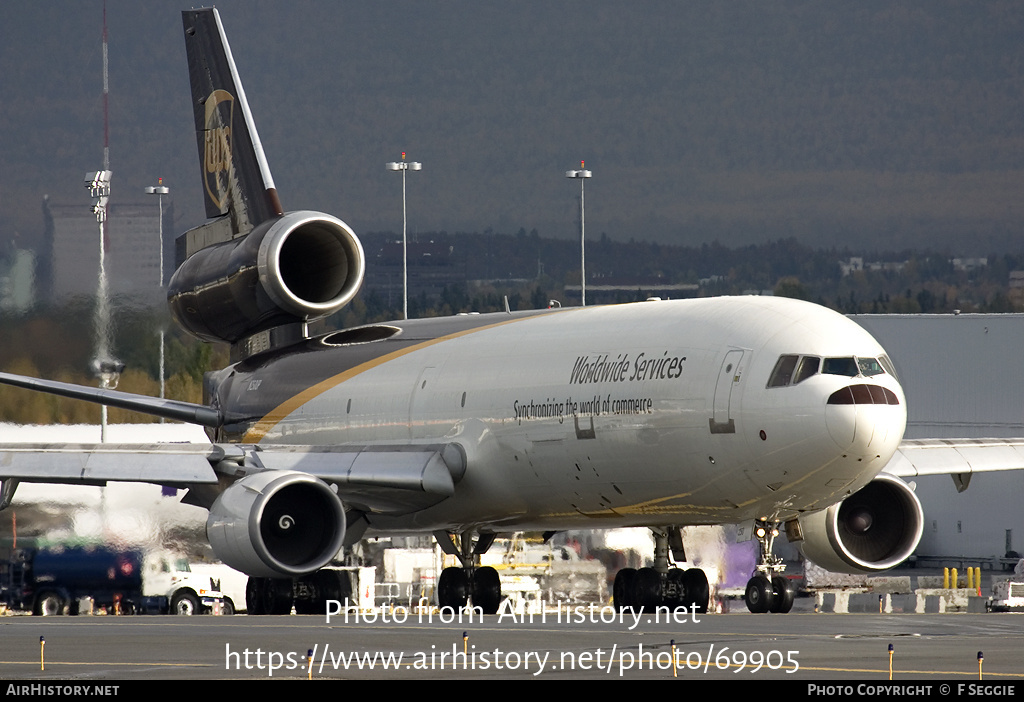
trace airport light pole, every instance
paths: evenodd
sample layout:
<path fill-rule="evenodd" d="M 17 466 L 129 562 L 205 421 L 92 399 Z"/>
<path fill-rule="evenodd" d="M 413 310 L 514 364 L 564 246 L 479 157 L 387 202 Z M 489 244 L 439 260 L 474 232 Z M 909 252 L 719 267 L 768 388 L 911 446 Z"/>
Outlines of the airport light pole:
<path fill-rule="evenodd" d="M 99 258 L 96 308 L 94 314 L 94 320 L 96 335 L 96 355 L 92 362 L 92 369 L 95 375 L 99 379 L 101 388 L 116 388 L 120 374 L 125 365 L 111 356 L 109 292 L 105 263 L 106 247 L 106 224 L 108 217 L 111 171 L 106 169 L 89 173 L 85 177 L 85 185 L 93 199 L 91 211 L 95 214 L 99 227 Z M 101 406 L 100 441 L 106 443 L 108 409 L 106 404 Z M 105 152 L 105 165 L 109 162 Z"/>
<path fill-rule="evenodd" d="M 580 195 L 580 228 L 581 250 L 581 306 L 586 306 L 585 291 L 585 228 L 584 187 L 585 179 L 592 177 L 592 172 L 585 169 L 585 162 L 581 160 L 581 164 L 580 169 L 566 171 L 565 176 L 569 178 L 579 179 L 581 188 Z"/>
<path fill-rule="evenodd" d="M 162 196 L 169 193 L 169 189 L 162 184 L 162 178 L 158 178 L 158 186 L 147 186 L 144 191 L 148 194 L 157 194 L 159 206 L 158 238 L 159 258 L 159 287 L 163 291 L 164 281 L 164 241 L 162 229 L 163 215 Z M 164 400 L 165 394 L 165 333 L 164 326 L 161 320 L 159 334 L 160 339 L 159 360 L 159 376 L 160 398 Z M 165 422 L 162 417 L 159 422 Z"/>
<path fill-rule="evenodd" d="M 406 172 L 409 170 L 418 171 L 422 169 L 422 164 L 418 162 L 405 162 L 406 153 L 402 152 L 402 162 L 387 162 L 386 169 L 393 171 L 401 171 L 402 175 L 402 199 L 403 223 L 403 319 L 408 319 L 408 291 L 407 268 L 407 220 L 406 197 Z"/>

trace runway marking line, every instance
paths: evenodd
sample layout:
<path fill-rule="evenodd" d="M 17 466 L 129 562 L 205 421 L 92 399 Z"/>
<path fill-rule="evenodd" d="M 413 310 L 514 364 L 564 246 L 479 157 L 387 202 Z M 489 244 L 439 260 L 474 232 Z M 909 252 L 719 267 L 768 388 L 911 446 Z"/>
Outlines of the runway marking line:
<path fill-rule="evenodd" d="M 46 660 L 46 666 L 82 666 L 127 667 L 159 666 L 162 667 L 217 667 L 217 664 L 201 663 L 189 663 L 151 662 L 90 662 L 80 661 L 76 662 L 66 661 L 68 662 Z M 34 659 L 29 661 L 0 661 L 0 665 L 29 665 L 39 667 L 39 661 Z"/>

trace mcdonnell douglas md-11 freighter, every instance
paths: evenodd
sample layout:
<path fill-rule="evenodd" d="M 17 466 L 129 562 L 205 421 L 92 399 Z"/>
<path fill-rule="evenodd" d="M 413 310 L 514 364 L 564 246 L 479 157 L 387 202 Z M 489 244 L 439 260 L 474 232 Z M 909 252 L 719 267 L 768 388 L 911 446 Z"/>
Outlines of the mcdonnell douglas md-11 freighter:
<path fill-rule="evenodd" d="M 205 8 L 182 13 L 208 222 L 178 238 L 179 266 L 168 288 L 169 305 L 178 324 L 201 339 L 231 344 L 232 365 L 206 375 L 204 405 L 3 374 L 1 382 L 203 425 L 210 444 L 0 446 L 1 507 L 9 505 L 19 481 L 102 484 L 138 480 L 187 490 L 183 501 L 209 509 L 207 535 L 218 558 L 249 575 L 249 613 L 289 612 L 295 591 L 309 592 L 321 610 L 343 587 L 326 567 L 342 548 L 370 535 L 430 533 L 462 566 L 444 569 L 438 581 L 438 605 L 497 611 L 502 597 L 498 573 L 477 563 L 498 535 L 522 529 L 545 532 L 594 527 L 650 527 L 656 537 L 654 567 L 620 569 L 613 584 L 616 608 L 679 606 L 707 611 L 710 585 L 702 569 L 674 567 L 685 560 L 681 526 L 753 523 L 761 557 L 745 592 L 752 612 L 788 612 L 794 597 L 770 545 L 782 527 L 813 562 L 832 570 L 865 573 L 894 567 L 912 553 L 922 533 L 923 509 L 904 478 L 923 472 L 950 472 L 964 487 L 972 470 L 1022 467 L 1019 442 L 903 442 L 907 401 L 886 351 L 864 330 L 838 313 L 806 302 L 768 297 L 726 297 L 395 321 L 309 336 L 308 323 L 342 309 L 356 294 L 364 277 L 364 250 L 352 229 L 333 215 L 282 208 L 218 13 Z"/>

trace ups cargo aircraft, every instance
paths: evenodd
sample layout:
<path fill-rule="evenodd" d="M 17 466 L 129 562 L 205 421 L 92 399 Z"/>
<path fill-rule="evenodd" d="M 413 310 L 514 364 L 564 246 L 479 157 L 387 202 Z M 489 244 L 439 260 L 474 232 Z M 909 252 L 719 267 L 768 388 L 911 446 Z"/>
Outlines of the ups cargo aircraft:
<path fill-rule="evenodd" d="M 370 535 L 429 532 L 462 566 L 443 570 L 437 586 L 438 605 L 497 611 L 502 597 L 497 571 L 477 564 L 497 535 L 518 530 L 556 531 L 600 527 L 650 527 L 656 537 L 654 567 L 620 570 L 614 580 L 615 607 L 683 606 L 707 610 L 709 582 L 701 568 L 684 569 L 682 525 L 751 524 L 761 555 L 745 594 L 752 612 L 788 612 L 794 595 L 770 546 L 781 527 L 812 561 L 835 571 L 870 572 L 894 567 L 912 553 L 922 533 L 923 509 L 904 478 L 923 472 L 950 473 L 965 488 L 972 470 L 1022 468 L 1022 445 L 1011 441 L 903 442 L 907 403 L 890 358 L 867 332 L 841 315 L 807 302 L 767 297 L 728 297 L 397 321 L 308 336 L 307 323 L 345 307 L 363 282 L 364 256 L 359 240 L 345 222 L 324 213 L 283 211 L 217 11 L 205 8 L 182 13 L 208 222 L 178 238 L 179 266 L 169 286 L 169 305 L 178 323 L 200 339 L 230 343 L 233 365 L 207 375 L 205 404 L 199 405 L 4 374 L 1 382 L 206 426 L 207 445 L 0 445 L 1 508 L 9 505 L 19 481 L 105 484 L 109 481 L 141 481 L 187 489 L 183 501 L 208 508 L 207 535 L 218 558 L 249 575 L 249 613 L 316 611 L 346 590 L 335 571 L 323 570 L 344 547 Z"/>

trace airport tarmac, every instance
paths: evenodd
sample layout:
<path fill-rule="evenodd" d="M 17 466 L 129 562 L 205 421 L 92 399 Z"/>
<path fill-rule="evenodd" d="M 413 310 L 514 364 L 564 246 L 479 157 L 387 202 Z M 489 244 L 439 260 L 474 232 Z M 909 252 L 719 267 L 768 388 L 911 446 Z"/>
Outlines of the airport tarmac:
<path fill-rule="evenodd" d="M 986 682 L 1012 683 L 1017 690 L 1024 682 L 1024 618 L 1017 614 L 884 615 L 792 613 L 788 615 L 696 615 L 678 612 L 670 623 L 645 614 L 638 624 L 631 614 L 610 622 L 611 612 L 582 609 L 525 621 L 494 615 L 471 621 L 442 621 L 440 614 L 377 614 L 376 620 L 325 616 L 53 617 L 12 616 L 0 618 L 0 678 L 21 680 L 306 679 L 306 651 L 314 649 L 312 679 L 459 679 L 464 678 L 645 679 L 673 677 L 671 640 L 675 641 L 676 676 L 690 680 L 889 680 L 891 643 L 893 680 L 978 681 L 978 652 L 983 651 L 982 673 Z"/>

